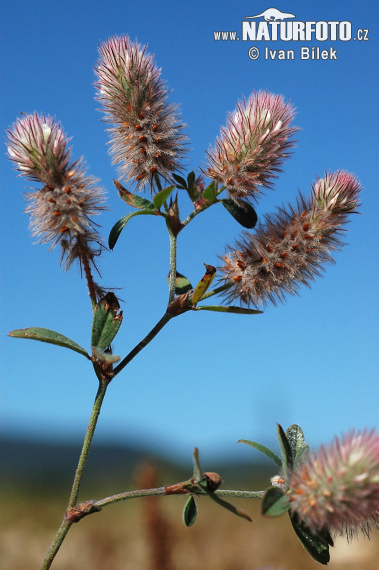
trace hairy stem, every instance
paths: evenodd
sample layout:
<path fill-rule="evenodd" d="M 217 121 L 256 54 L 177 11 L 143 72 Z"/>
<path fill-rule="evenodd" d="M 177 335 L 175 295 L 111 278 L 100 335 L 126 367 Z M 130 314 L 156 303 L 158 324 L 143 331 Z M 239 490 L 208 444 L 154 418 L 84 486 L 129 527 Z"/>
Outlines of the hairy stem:
<path fill-rule="evenodd" d="M 177 238 L 169 229 L 170 245 L 170 270 L 169 289 L 169 293 L 168 306 L 174 299 L 175 294 L 177 263 L 176 259 L 177 253 Z"/>
<path fill-rule="evenodd" d="M 209 202 L 205 205 L 197 209 L 195 208 L 182 223 L 182 229 L 186 226 L 199 214 L 203 212 L 203 211 L 219 201 L 220 200 L 216 200 L 212 202 L 212 201 Z M 216 196 L 218 196 L 225 190 L 225 186 L 222 186 L 216 190 Z"/>
<path fill-rule="evenodd" d="M 96 289 L 92 274 L 88 257 L 87 253 L 82 248 L 81 255 L 81 260 L 87 282 L 87 285 L 92 305 L 92 310 L 94 311 L 97 303 L 96 296 Z"/>
<path fill-rule="evenodd" d="M 96 396 L 89 422 L 82 448 L 77 467 L 71 492 L 66 513 L 71 509 L 76 506 L 78 498 L 79 490 L 90 448 L 96 427 L 101 408 L 105 395 L 107 389 L 108 383 L 101 380 Z M 41 570 L 45 570 L 49 569 L 67 533 L 71 526 L 72 522 L 65 517 L 53 541 L 41 566 Z"/>
<path fill-rule="evenodd" d="M 115 367 L 114 372 L 114 376 L 116 376 L 142 349 L 146 347 L 174 315 L 166 312 L 160 320 L 146 336 L 145 338 L 141 340 L 139 344 L 135 346 L 125 358 Z"/>
<path fill-rule="evenodd" d="M 224 291 L 225 291 L 231 287 L 231 286 L 235 283 L 231 280 L 222 285 L 206 293 L 201 297 L 200 301 L 202 301 L 208 298 Z"/>
<path fill-rule="evenodd" d="M 94 502 L 95 507 L 101 508 L 120 501 L 136 498 L 151 496 L 163 496 L 177 494 L 173 492 L 167 493 L 167 487 L 157 487 L 159 488 L 146 489 L 123 492 Z M 229 497 L 249 499 L 262 499 L 265 491 L 251 491 L 229 490 L 217 490 L 214 494 L 220 497 Z M 206 495 L 199 489 L 194 494 Z M 190 492 L 184 493 L 182 491 L 177 493 L 180 494 L 190 494 Z"/>

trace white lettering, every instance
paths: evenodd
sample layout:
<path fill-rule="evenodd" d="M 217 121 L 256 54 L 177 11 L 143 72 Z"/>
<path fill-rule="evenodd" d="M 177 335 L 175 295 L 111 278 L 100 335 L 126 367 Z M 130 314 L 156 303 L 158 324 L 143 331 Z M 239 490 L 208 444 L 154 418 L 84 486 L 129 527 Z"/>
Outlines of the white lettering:
<path fill-rule="evenodd" d="M 328 38 L 328 23 L 324 21 L 321 21 L 316 23 L 316 40 L 319 41 L 326 41 Z"/>
<path fill-rule="evenodd" d="M 244 21 L 242 23 L 242 37 L 243 41 L 248 41 L 246 40 L 255 41 L 256 39 L 256 22 L 254 21 L 250 22 Z"/>
<path fill-rule="evenodd" d="M 344 22 L 340 22 L 339 31 L 339 39 L 342 41 L 347 41 L 351 40 L 352 36 L 352 27 L 351 23 L 347 21 L 342 21 Z"/>
<path fill-rule="evenodd" d="M 293 40 L 296 41 L 305 41 L 305 26 L 304 22 L 300 22 L 294 21 L 296 22 L 291 22 L 293 26 Z"/>
<path fill-rule="evenodd" d="M 315 26 L 316 22 L 305 22 L 305 29 L 306 27 L 305 35 L 305 39 L 306 41 L 310 41 L 312 40 L 312 36 L 315 32 Z"/>

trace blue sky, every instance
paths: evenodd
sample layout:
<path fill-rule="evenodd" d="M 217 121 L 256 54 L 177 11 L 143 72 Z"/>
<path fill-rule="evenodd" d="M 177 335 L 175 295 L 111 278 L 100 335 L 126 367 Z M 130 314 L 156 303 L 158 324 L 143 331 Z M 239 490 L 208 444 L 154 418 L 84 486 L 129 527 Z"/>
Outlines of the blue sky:
<path fill-rule="evenodd" d="M 301 129 L 293 156 L 284 166 L 273 191 L 268 191 L 256 206 L 259 217 L 295 199 L 298 189 L 307 194 L 317 175 L 342 168 L 354 173 L 364 186 L 361 215 L 353 216 L 346 239 L 347 247 L 335 256 L 337 264 L 328 267 L 324 277 L 279 307 L 268 306 L 260 316 L 224 315 L 204 312 L 190 313 L 173 320 L 110 386 L 98 426 L 97 439 L 141 442 L 187 459 L 196 444 L 204 457 L 251 456 L 251 450 L 235 444 L 239 438 L 254 439 L 267 444 L 274 443 L 276 423 L 301 425 L 313 446 L 352 428 L 378 427 L 378 323 L 377 154 L 377 38 L 378 6 L 372 2 L 285 1 L 274 5 L 282 11 L 295 14 L 298 21 L 350 21 L 354 30 L 369 29 L 369 41 L 275 42 L 214 41 L 213 31 L 240 31 L 243 17 L 261 13 L 272 4 L 264 2 L 179 2 L 78 1 L 29 3 L 16 1 L 2 8 L 1 24 L 2 60 L 1 119 L 3 132 L 21 114 L 36 111 L 56 116 L 72 139 L 74 158 L 84 155 L 90 171 L 108 191 L 108 210 L 99 219 L 105 238 L 116 221 L 130 211 L 118 197 L 111 180 L 117 175 L 107 153 L 107 135 L 94 96 L 94 69 L 98 44 L 109 36 L 125 34 L 148 45 L 172 91 L 170 100 L 180 104 L 191 142 L 186 169 L 197 169 L 237 100 L 260 88 L 284 95 L 297 109 L 295 124 Z M 47 247 L 33 244 L 24 210 L 25 181 L 17 177 L 3 151 L 1 158 L 3 205 L 1 209 L 2 371 L 0 433 L 77 441 L 84 434 L 97 385 L 89 363 L 79 355 L 54 346 L 6 337 L 11 329 L 40 326 L 57 330 L 90 349 L 91 306 L 77 266 L 65 274 L 59 267 L 59 250 L 47 253 Z M 168 239 L 163 220 L 149 216 L 133 219 L 123 233 L 114 251 L 105 254 L 100 264 L 104 285 L 122 288 L 124 321 L 113 350 L 122 357 L 151 329 L 163 313 L 167 299 Z M 196 283 L 203 274 L 203 262 L 216 265 L 225 248 L 240 232 L 240 227 L 220 205 L 200 215 L 179 237 L 178 269 Z M 337 49 L 337 61 L 313 61 L 300 59 L 300 46 Z M 264 47 L 295 50 L 294 61 L 264 60 Z M 259 47 L 261 55 L 255 62 L 247 56 L 250 46 Z M 189 201 L 181 195 L 181 213 L 189 213 Z"/>

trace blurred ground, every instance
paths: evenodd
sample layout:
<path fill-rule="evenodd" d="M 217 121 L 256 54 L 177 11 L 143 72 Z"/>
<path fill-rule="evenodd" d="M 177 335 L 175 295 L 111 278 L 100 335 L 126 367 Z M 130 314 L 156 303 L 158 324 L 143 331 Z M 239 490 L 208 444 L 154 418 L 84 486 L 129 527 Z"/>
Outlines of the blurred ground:
<path fill-rule="evenodd" d="M 189 529 L 184 526 L 181 516 L 186 497 L 172 497 L 137 499 L 109 506 L 102 511 L 87 517 L 72 527 L 53 565 L 54 570 L 260 570 L 269 566 L 279 570 L 312 570 L 322 567 L 310 558 L 298 541 L 286 515 L 274 520 L 261 517 L 259 501 L 232 501 L 252 516 L 252 524 L 217 506 L 204 496 L 198 499 L 199 514 L 195 525 Z M 67 499 L 62 493 L 58 495 L 40 493 L 36 496 L 3 489 L 1 502 L 0 523 L 0 569 L 5 570 L 32 570 L 38 568 L 61 520 Z M 348 545 L 344 539 L 338 539 L 335 547 L 331 549 L 330 570 L 377 570 L 379 557 L 379 533 L 373 533 L 371 541 L 361 537 Z M 138 476 L 135 486 L 142 487 L 156 476 L 146 468 Z M 96 493 L 99 498 L 107 493 Z"/>

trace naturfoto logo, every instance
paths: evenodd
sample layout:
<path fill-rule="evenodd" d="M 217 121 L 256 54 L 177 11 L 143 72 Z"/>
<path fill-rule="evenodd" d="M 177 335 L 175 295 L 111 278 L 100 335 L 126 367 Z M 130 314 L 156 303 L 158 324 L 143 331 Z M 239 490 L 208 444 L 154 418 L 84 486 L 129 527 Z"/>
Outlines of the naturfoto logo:
<path fill-rule="evenodd" d="M 213 31 L 214 41 L 233 41 L 268 42 L 282 41 L 287 42 L 334 42 L 338 41 L 347 42 L 351 40 L 369 41 L 369 29 L 357 29 L 354 33 L 352 23 L 348 21 L 302 21 L 296 20 L 296 15 L 271 7 L 256 15 L 244 17 L 242 21 L 242 34 L 235 31 Z M 330 46 L 326 49 L 321 49 L 325 46 L 301 46 L 298 54 L 302 60 L 337 60 L 337 50 Z M 264 59 L 295 60 L 295 50 L 291 49 L 284 50 L 270 49 L 267 45 L 264 49 Z M 249 58 L 256 61 L 260 56 L 260 49 L 256 46 L 251 46 L 248 51 Z"/>
<path fill-rule="evenodd" d="M 292 20 L 297 17 L 293 14 L 282 12 L 275 8 L 270 8 L 255 16 L 247 16 L 242 23 L 242 39 L 245 41 L 275 41 L 279 39 L 283 41 L 324 41 L 328 40 L 333 41 L 339 40 L 348 41 L 352 39 L 352 24 L 347 21 L 338 22 L 314 21 L 305 22 Z M 264 21 L 255 21 L 262 16 Z M 286 19 L 292 19 L 287 22 Z"/>
<path fill-rule="evenodd" d="M 269 8 L 262 13 L 258 15 L 244 18 L 247 19 L 252 19 L 262 17 L 268 22 L 271 21 L 276 21 L 281 20 L 281 21 L 287 18 L 295 18 L 296 16 L 292 14 L 281 12 L 278 9 L 274 8 Z"/>

